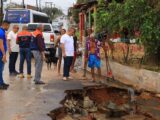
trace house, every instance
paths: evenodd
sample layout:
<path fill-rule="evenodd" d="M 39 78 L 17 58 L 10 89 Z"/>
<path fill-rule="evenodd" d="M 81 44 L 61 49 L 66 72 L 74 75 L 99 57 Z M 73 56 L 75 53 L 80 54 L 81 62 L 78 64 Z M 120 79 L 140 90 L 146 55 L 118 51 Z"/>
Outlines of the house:
<path fill-rule="evenodd" d="M 73 9 L 78 9 L 80 10 L 79 17 L 79 23 L 80 37 L 80 41 L 82 42 L 85 36 L 86 30 L 86 29 L 90 27 L 91 28 L 92 26 L 92 28 L 96 27 L 96 18 L 97 6 L 97 2 L 98 4 L 97 0 L 88 0 L 88 2 L 79 4 L 75 4 L 73 7 Z"/>

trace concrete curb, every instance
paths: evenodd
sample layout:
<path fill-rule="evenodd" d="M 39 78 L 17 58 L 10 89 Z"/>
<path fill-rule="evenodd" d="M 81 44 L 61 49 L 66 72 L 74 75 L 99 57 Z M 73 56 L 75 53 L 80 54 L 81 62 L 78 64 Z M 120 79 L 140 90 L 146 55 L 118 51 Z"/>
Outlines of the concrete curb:
<path fill-rule="evenodd" d="M 116 80 L 120 80 L 119 81 L 128 85 L 132 85 L 133 86 L 137 89 L 142 89 L 153 92 L 160 93 L 160 73 L 147 70 L 143 69 L 138 69 L 131 67 L 127 66 L 114 62 L 110 62 L 110 63 L 112 70 L 114 76 Z M 106 71 L 105 64 L 102 60 L 102 75 L 106 76 Z"/>

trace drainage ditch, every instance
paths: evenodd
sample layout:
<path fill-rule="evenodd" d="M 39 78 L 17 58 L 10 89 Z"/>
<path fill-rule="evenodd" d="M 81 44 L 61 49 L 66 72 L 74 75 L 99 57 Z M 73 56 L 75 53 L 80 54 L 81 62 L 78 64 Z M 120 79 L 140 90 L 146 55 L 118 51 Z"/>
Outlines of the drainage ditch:
<path fill-rule="evenodd" d="M 64 99 L 61 103 L 62 107 L 56 109 L 51 111 L 48 115 L 53 119 L 51 120 L 160 120 L 160 98 L 159 98 L 154 95 L 147 92 L 143 92 L 139 93 L 134 91 L 134 89 L 130 88 L 121 88 L 109 86 L 93 86 L 91 87 L 84 87 L 83 89 L 73 90 L 69 90 L 65 91 L 66 95 Z"/>

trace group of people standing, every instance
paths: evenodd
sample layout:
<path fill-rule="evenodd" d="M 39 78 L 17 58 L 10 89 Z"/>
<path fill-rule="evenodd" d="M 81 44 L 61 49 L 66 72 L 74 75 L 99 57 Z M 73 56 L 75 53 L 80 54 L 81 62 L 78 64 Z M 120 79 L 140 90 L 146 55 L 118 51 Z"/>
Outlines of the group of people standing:
<path fill-rule="evenodd" d="M 33 54 L 35 61 L 35 73 L 34 80 L 35 84 L 46 84 L 42 81 L 41 80 L 41 76 L 43 64 L 45 57 L 44 50 L 45 52 L 45 45 L 43 35 L 43 27 L 41 24 L 37 25 L 37 26 L 36 30 L 32 33 L 28 31 L 28 27 L 24 25 L 22 28 L 22 31 L 19 31 L 19 27 L 18 25 L 14 25 L 12 30 L 7 34 L 6 31 L 8 31 L 10 24 L 8 21 L 4 21 L 3 20 L 2 25 L 0 28 L 0 89 L 6 89 L 10 86 L 4 82 L 3 78 L 3 74 L 4 66 L 7 61 L 7 56 L 6 58 L 7 51 L 8 49 L 9 55 L 9 72 L 11 76 L 17 76 L 17 74 L 19 78 L 24 78 L 24 63 L 26 59 L 27 65 L 27 76 L 25 76 L 29 79 L 32 78 L 31 73 L 31 64 L 32 54 Z M 19 73 L 16 69 L 16 64 L 18 56 L 19 54 L 20 56 L 20 60 L 19 69 Z"/>
<path fill-rule="evenodd" d="M 17 76 L 17 74 L 19 78 L 24 78 L 24 62 L 26 59 L 27 65 L 27 76 L 25 76 L 29 79 L 32 78 L 31 73 L 31 61 L 32 55 L 34 56 L 35 64 L 35 73 L 34 80 L 35 84 L 45 84 L 41 79 L 41 75 L 43 66 L 43 62 L 45 59 L 45 45 L 43 35 L 43 27 L 41 24 L 37 25 L 36 29 L 33 33 L 29 32 L 27 26 L 23 26 L 21 31 L 19 31 L 19 26 L 14 24 L 12 32 L 11 30 L 6 36 L 6 32 L 9 28 L 10 24 L 8 21 L 3 21 L 2 25 L 0 28 L 0 89 L 6 89 L 10 86 L 4 82 L 3 78 L 3 74 L 4 66 L 7 61 L 7 56 L 6 58 L 7 49 L 9 52 L 9 72 L 11 76 Z M 61 66 L 62 58 L 64 59 L 63 74 L 63 80 L 65 81 L 71 79 L 70 72 L 74 71 L 74 66 L 76 58 L 77 48 L 77 38 L 75 35 L 75 28 L 71 27 L 66 31 L 65 29 L 61 29 L 61 34 L 58 38 L 56 44 L 58 48 L 58 74 L 60 74 L 61 69 L 60 71 Z M 91 68 L 92 77 L 92 81 L 95 82 L 95 66 L 98 70 L 98 75 L 101 76 L 101 66 L 100 51 L 101 47 L 104 48 L 105 53 L 106 55 L 105 44 L 95 39 L 92 29 L 88 29 L 88 36 L 86 41 L 85 58 L 85 62 L 84 67 L 86 68 L 88 63 L 88 67 Z M 16 63 L 19 54 L 20 54 L 20 56 L 19 73 L 16 69 Z"/>
<path fill-rule="evenodd" d="M 61 66 L 62 58 L 64 59 L 63 74 L 63 80 L 65 81 L 73 78 L 70 76 L 70 72 L 73 72 L 74 70 L 74 66 L 76 58 L 77 48 L 78 44 L 77 46 L 77 38 L 75 34 L 76 30 L 72 27 L 70 27 L 67 32 L 65 29 L 63 29 L 61 30 L 61 34 L 58 38 L 56 44 L 56 45 L 58 48 L 58 72 L 59 76 L 60 74 L 61 69 L 60 71 Z"/>
<path fill-rule="evenodd" d="M 12 30 L 8 33 L 6 33 L 10 27 L 10 23 L 7 21 L 3 21 L 2 25 L 0 28 L 0 89 L 6 89 L 10 86 L 4 82 L 3 78 L 3 74 L 4 66 L 7 61 L 7 57 L 6 56 L 8 50 L 9 56 L 9 72 L 10 76 L 17 76 L 22 79 L 25 77 L 28 79 L 32 78 L 31 73 L 32 73 L 31 68 L 31 63 L 32 55 L 34 56 L 35 64 L 35 71 L 34 80 L 35 84 L 46 84 L 41 80 L 41 76 L 43 65 L 43 63 L 45 59 L 45 52 L 44 54 L 45 49 L 45 45 L 43 35 L 43 27 L 41 24 L 37 25 L 36 29 L 33 33 L 29 32 L 28 27 L 24 25 L 21 31 L 20 32 L 19 27 L 18 25 L 14 25 Z M 62 58 L 64 58 L 63 79 L 64 80 L 72 79 L 69 73 L 73 70 L 72 64 L 74 67 L 75 59 L 75 51 L 77 42 L 77 38 L 73 36 L 75 35 L 75 29 L 71 27 L 67 31 L 64 29 L 61 30 L 61 36 L 57 39 L 57 44 L 59 47 L 58 73 L 60 74 L 60 70 L 61 66 Z M 19 71 L 16 70 L 16 63 L 18 58 L 18 54 L 20 56 Z M 26 59 L 27 67 L 27 74 L 28 75 L 24 76 L 24 63 Z"/>
<path fill-rule="evenodd" d="M 91 71 L 92 77 L 91 82 L 96 82 L 96 77 L 95 76 L 95 68 L 97 68 L 98 73 L 98 77 L 99 81 L 97 81 L 98 82 L 101 82 L 101 59 L 100 50 L 103 49 L 106 58 L 107 56 L 107 48 L 105 44 L 105 40 L 101 41 L 95 38 L 94 31 L 90 28 L 88 28 L 87 31 L 88 36 L 86 37 L 85 50 L 85 61 L 84 65 L 85 71 L 87 68 L 87 64 Z M 63 77 L 63 80 L 67 80 L 72 79 L 70 75 L 70 72 L 74 71 L 74 66 L 77 54 L 78 45 L 77 44 L 77 38 L 75 35 L 75 29 L 73 28 L 69 28 L 66 34 L 64 29 L 62 29 L 62 36 L 60 36 L 59 40 L 58 40 L 60 44 L 60 51 L 63 50 L 62 51 L 62 55 L 64 59 Z M 58 67 L 59 65 L 59 61 L 61 64 L 61 60 L 62 58 L 61 56 L 60 58 L 58 63 Z M 60 73 L 60 68 L 59 66 L 58 69 L 58 73 Z M 60 57 L 61 55 L 61 53 L 61 52 L 60 53 Z M 107 61 L 107 58 L 106 59 Z"/>

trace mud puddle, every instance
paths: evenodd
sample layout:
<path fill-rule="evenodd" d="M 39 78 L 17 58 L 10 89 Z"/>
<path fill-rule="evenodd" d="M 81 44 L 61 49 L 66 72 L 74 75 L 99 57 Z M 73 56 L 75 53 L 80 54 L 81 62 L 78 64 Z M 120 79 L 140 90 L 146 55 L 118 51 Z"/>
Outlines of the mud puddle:
<path fill-rule="evenodd" d="M 114 87 L 104 86 L 94 86 L 90 87 L 86 87 L 82 89 L 74 90 L 67 90 L 66 93 L 67 94 L 63 101 L 61 101 L 61 103 L 62 107 L 51 111 L 48 115 L 53 119 L 51 120 L 160 120 L 160 98 L 150 93 L 146 92 L 139 93 L 135 92 L 132 88 L 128 88 L 126 89 Z"/>

